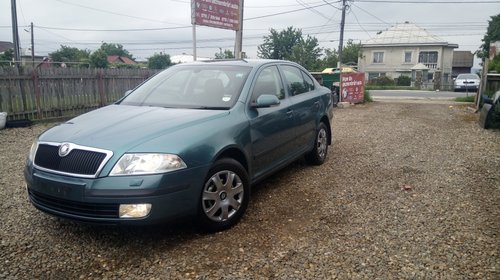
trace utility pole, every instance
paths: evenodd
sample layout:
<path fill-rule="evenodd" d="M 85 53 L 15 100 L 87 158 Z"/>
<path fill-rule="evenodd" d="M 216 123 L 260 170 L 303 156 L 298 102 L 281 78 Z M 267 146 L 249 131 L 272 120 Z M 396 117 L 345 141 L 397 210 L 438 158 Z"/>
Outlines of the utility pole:
<path fill-rule="evenodd" d="M 32 63 L 33 69 L 35 66 L 35 59 L 34 42 L 34 33 L 33 24 L 32 21 L 30 26 L 31 36 L 31 51 Z"/>
<path fill-rule="evenodd" d="M 20 57 L 20 48 L 19 41 L 18 28 L 17 17 L 16 0 L 11 0 L 11 9 L 12 25 L 13 39 L 14 49 L 15 65 L 19 67 Z"/>
<path fill-rule="evenodd" d="M 343 39 L 344 32 L 345 18 L 346 6 L 347 8 L 346 1 L 348 0 L 342 0 L 342 12 L 341 25 L 340 36 L 338 52 L 338 67 L 340 70 L 341 72 L 342 57 Z"/>
<path fill-rule="evenodd" d="M 240 4 L 239 23 L 239 30 L 236 30 L 235 41 L 235 49 L 234 47 L 235 54 L 234 54 L 236 59 L 242 59 L 242 41 L 243 21 L 243 14 L 244 0 L 240 0 Z"/>

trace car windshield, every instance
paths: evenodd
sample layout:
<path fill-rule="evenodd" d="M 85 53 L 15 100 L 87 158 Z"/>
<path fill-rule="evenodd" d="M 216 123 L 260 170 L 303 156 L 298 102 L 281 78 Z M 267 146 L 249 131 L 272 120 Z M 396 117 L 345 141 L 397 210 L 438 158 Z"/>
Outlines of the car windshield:
<path fill-rule="evenodd" d="M 151 106 L 173 108 L 214 109 L 229 109 L 234 105 L 239 96 L 245 81 L 252 67 L 242 66 L 216 65 L 205 64 L 207 65 L 181 65 L 172 67 L 158 74 L 143 84 L 123 99 L 120 103 L 124 105 L 145 106 Z"/>
<path fill-rule="evenodd" d="M 460 74 L 457 78 L 457 79 L 466 80 L 475 80 L 480 78 L 477 75 L 473 74 Z"/>

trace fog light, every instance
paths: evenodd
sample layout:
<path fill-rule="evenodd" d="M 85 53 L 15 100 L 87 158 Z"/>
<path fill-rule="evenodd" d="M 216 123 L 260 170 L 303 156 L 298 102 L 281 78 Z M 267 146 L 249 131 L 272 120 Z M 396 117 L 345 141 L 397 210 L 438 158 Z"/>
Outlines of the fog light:
<path fill-rule="evenodd" d="M 147 216 L 150 212 L 152 205 L 150 204 L 121 204 L 119 207 L 119 217 L 122 218 L 141 218 Z"/>

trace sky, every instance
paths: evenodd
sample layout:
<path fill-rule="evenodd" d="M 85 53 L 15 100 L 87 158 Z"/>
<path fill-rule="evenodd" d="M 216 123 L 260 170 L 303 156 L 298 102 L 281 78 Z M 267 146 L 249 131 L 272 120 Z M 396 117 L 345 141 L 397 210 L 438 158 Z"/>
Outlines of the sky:
<path fill-rule="evenodd" d="M 94 51 L 104 42 L 122 44 L 137 60 L 144 60 L 156 53 L 165 53 L 171 55 L 193 54 L 193 29 L 191 23 L 191 2 L 186 0 L 16 0 L 20 43 L 22 49 L 31 47 L 29 24 L 33 22 L 34 46 L 36 54 L 44 56 L 59 49 L 61 45 Z M 356 43 L 361 42 L 376 36 L 377 32 L 385 30 L 399 23 L 409 22 L 414 23 L 450 43 L 459 45 L 458 50 L 468 50 L 473 52 L 479 49 L 491 16 L 500 13 L 500 0 L 349 0 L 345 22 L 344 41 L 351 39 Z M 339 44 L 342 0 L 244 0 L 243 43 L 243 50 L 249 58 L 257 58 L 257 46 L 263 43 L 263 37 L 270 34 L 270 28 L 280 31 L 291 26 L 301 30 L 304 35 L 316 37 L 321 48 L 337 49 Z M 197 56 L 212 58 L 219 50 L 234 49 L 235 31 L 202 26 L 197 26 L 196 30 Z M 11 0 L 0 0 L 0 41 L 12 41 Z M 475 66 L 480 62 L 476 59 Z"/>

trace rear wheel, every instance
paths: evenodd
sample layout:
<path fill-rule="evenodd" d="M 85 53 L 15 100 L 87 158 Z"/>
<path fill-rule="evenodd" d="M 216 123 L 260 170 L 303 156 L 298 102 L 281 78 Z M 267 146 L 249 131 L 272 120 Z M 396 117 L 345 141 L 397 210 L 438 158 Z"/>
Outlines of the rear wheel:
<path fill-rule="evenodd" d="M 211 232 L 220 231 L 229 228 L 238 222 L 244 213 L 247 207 L 250 193 L 248 176 L 246 171 L 238 161 L 226 158 L 216 161 L 210 170 L 205 180 L 200 199 L 199 214 L 198 212 L 199 223 L 203 230 Z"/>
<path fill-rule="evenodd" d="M 306 160 L 311 164 L 317 165 L 321 165 L 325 161 L 327 154 L 328 150 L 328 146 L 329 134 L 326 126 L 322 121 L 319 126 L 317 131 L 313 149 L 306 155 Z"/>

